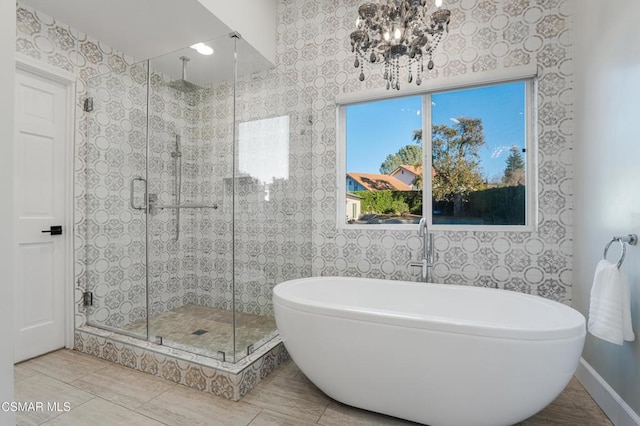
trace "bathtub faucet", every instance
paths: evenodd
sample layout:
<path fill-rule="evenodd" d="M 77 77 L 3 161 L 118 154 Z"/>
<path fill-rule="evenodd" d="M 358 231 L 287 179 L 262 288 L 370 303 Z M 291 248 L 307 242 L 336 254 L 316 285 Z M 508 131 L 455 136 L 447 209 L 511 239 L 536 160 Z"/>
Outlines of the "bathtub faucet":
<path fill-rule="evenodd" d="M 421 260 L 418 262 L 411 262 L 410 267 L 421 267 L 421 279 L 424 283 L 429 281 L 429 269 L 432 268 L 434 263 L 433 236 L 428 230 L 428 226 L 426 218 L 422 217 L 419 222 L 419 234 L 423 239 L 423 252 Z"/>

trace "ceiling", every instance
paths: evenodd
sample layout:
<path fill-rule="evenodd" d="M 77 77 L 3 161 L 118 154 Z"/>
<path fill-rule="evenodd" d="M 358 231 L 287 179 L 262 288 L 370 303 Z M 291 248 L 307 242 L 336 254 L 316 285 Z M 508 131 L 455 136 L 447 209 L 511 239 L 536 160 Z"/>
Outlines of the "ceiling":
<path fill-rule="evenodd" d="M 182 62 L 179 57 L 185 56 L 189 59 L 186 72 L 187 80 L 200 86 L 219 83 L 233 81 L 234 71 L 233 63 L 234 53 L 234 43 L 236 39 L 225 35 L 212 40 L 203 42 L 214 49 L 214 54 L 208 56 L 199 54 L 193 49 L 188 47 L 151 59 L 150 64 L 151 69 L 158 71 L 175 79 L 180 79 L 182 75 Z M 237 67 L 239 76 L 251 74 L 266 69 L 272 68 L 271 63 L 260 54 L 243 39 L 237 39 Z"/>
<path fill-rule="evenodd" d="M 227 36 L 232 30 L 214 15 L 197 0 L 21 0 L 27 5 L 46 14 L 131 57 L 136 61 L 159 57 L 152 61 L 151 67 L 176 79 L 181 78 L 181 62 L 178 57 L 186 54 L 191 60 L 188 65 L 188 80 L 199 85 L 205 85 L 229 80 L 233 75 L 232 61 L 233 55 L 233 41 Z M 238 66 L 239 75 L 273 67 L 271 63 L 242 39 L 239 43 Z M 211 45 L 215 51 L 214 55 L 204 57 L 188 47 L 194 43 L 216 39 Z"/>

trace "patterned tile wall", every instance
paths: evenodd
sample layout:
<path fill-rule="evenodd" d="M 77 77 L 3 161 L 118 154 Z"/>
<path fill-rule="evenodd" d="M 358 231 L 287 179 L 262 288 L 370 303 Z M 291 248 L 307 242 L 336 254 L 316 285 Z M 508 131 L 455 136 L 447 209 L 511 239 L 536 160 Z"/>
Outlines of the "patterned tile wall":
<path fill-rule="evenodd" d="M 245 301 L 240 298 L 242 309 L 252 313 L 269 312 L 270 287 L 263 284 L 272 276 L 274 283 L 289 276 L 308 276 L 309 266 L 302 261 L 308 255 L 313 256 L 311 275 L 341 275 L 416 280 L 407 264 L 419 256 L 421 241 L 414 232 L 365 230 L 337 230 L 335 221 L 336 191 L 336 162 L 335 95 L 383 86 L 375 72 L 361 84 L 353 67 L 348 38 L 360 1 L 279 0 L 277 16 L 277 69 L 249 77 L 239 83 L 238 119 L 245 121 L 290 113 L 296 116 L 299 137 L 305 131 L 312 144 L 311 152 L 292 152 L 292 164 L 299 164 L 282 193 L 291 197 L 270 213 L 284 221 L 266 218 L 267 204 L 257 208 L 239 198 L 238 245 L 246 256 L 238 269 L 240 290 L 257 298 Z M 537 61 L 539 73 L 536 96 L 538 107 L 538 223 L 534 232 L 474 231 L 436 233 L 437 264 L 434 269 L 435 281 L 497 287 L 537 294 L 567 303 L 571 298 L 571 248 L 573 115 L 570 0 L 450 0 L 445 3 L 452 11 L 451 30 L 435 58 L 436 65 L 431 78 L 503 69 Z M 18 9 L 18 51 L 80 75 L 80 92 L 84 91 L 82 80 L 132 64 L 130 60 L 102 44 L 21 5 Z M 209 150 L 200 141 L 216 139 L 212 154 L 215 179 L 229 177 L 230 135 L 229 118 L 228 87 L 219 86 L 195 101 L 195 110 L 214 116 L 211 127 L 201 121 L 195 126 L 195 146 Z M 188 300 L 206 295 L 215 307 L 228 307 L 231 299 L 230 278 L 224 267 L 224 256 L 203 267 L 218 271 L 214 278 L 198 281 Z M 230 215 L 224 208 L 209 219 L 213 227 L 211 245 L 220 254 L 229 253 Z M 85 135 L 80 127 L 77 139 L 77 194 L 84 200 Z M 77 211 L 77 247 L 85 252 L 83 211 Z M 265 191 L 253 182 L 239 192 L 254 200 Z M 215 199 L 224 199 L 224 184 L 216 184 L 211 190 Z M 314 121 L 310 130 L 302 128 L 309 108 Z M 86 277 L 82 260 L 76 265 L 80 282 Z M 170 232 L 170 213 L 164 213 L 164 232 Z M 311 244 L 304 238 L 307 227 L 313 231 Z M 260 228 L 256 229 L 253 217 L 260 217 Z M 215 286 L 219 292 L 208 291 L 209 286 Z M 283 223 L 296 226 L 285 230 Z M 172 279 L 162 283 L 168 288 Z"/>
<path fill-rule="evenodd" d="M 82 306 L 82 292 L 87 286 L 88 272 L 86 268 L 87 257 L 95 256 L 94 250 L 94 241 L 87 241 L 87 223 L 86 208 L 93 205 L 94 199 L 86 192 L 87 180 L 91 177 L 87 169 L 88 146 L 87 141 L 87 118 L 83 109 L 82 101 L 87 91 L 87 83 L 91 78 L 113 72 L 122 72 L 133 66 L 133 59 L 118 52 L 106 45 L 66 25 L 57 22 L 51 17 L 18 2 L 17 11 L 16 52 L 69 72 L 77 76 L 76 84 L 77 100 L 75 110 L 76 121 L 75 138 L 75 153 L 74 188 L 75 200 L 74 213 L 75 239 L 74 244 L 76 252 L 75 260 L 76 288 L 75 294 L 76 310 L 76 325 L 85 324 L 85 312 Z"/>
<path fill-rule="evenodd" d="M 84 253 L 84 273 L 85 283 L 94 294 L 94 305 L 86 309 L 92 322 L 114 327 L 144 319 L 146 315 L 145 250 L 145 227 L 144 212 L 130 208 L 129 194 L 124 190 L 135 176 L 143 175 L 145 165 L 147 72 L 143 66 L 133 65 L 89 79 L 86 83 L 87 96 L 93 98 L 93 111 L 86 113 L 86 146 L 83 160 L 86 181 L 84 201 L 85 233 L 81 236 L 86 242 Z M 137 206 L 144 204 L 140 195 L 136 201 Z M 142 186 L 137 185 L 138 193 L 143 194 Z"/>
<path fill-rule="evenodd" d="M 77 307 L 76 325 L 84 325 L 86 313 L 94 323 L 115 327 L 142 319 L 146 316 L 145 253 L 145 225 L 143 213 L 129 208 L 129 183 L 134 176 L 144 175 L 146 134 L 146 69 L 129 58 L 42 13 L 21 5 L 17 9 L 17 51 L 77 75 L 76 139 L 75 210 L 76 281 L 79 289 L 76 293 Z M 197 272 L 194 264 L 188 273 L 181 267 L 189 260 L 190 246 L 177 244 L 164 235 L 175 231 L 175 218 L 171 211 L 162 211 L 151 220 L 150 228 L 154 236 L 149 255 L 151 284 L 150 307 L 152 314 L 178 307 L 190 300 L 188 289 L 193 287 L 192 276 Z M 166 87 L 167 78 L 154 72 L 151 80 L 152 90 L 150 118 L 151 146 L 149 191 L 157 193 L 164 204 L 170 203 L 174 194 L 172 160 L 161 157 L 173 151 L 173 134 L 187 133 L 185 117 L 190 114 L 183 95 Z M 94 305 L 86 310 L 80 306 L 81 290 L 86 288 L 94 291 Z M 80 104 L 86 95 L 94 98 L 94 111 L 86 113 Z M 193 157 L 189 135 L 185 135 L 185 166 Z M 186 178 L 184 187 L 194 188 Z M 138 184 L 136 193 L 143 193 L 142 187 Z M 141 196 L 135 201 L 139 206 L 143 201 Z M 172 261 L 166 262 L 168 252 Z"/>
<path fill-rule="evenodd" d="M 287 116 L 289 121 L 288 176 L 266 182 L 248 175 L 240 168 L 239 159 L 243 145 L 239 146 L 234 160 L 237 170 L 235 201 L 235 248 L 236 252 L 235 273 L 236 309 L 242 312 L 267 315 L 273 315 L 271 299 L 272 289 L 277 283 L 290 279 L 311 276 L 311 245 L 312 215 L 311 184 L 312 158 L 311 151 L 312 135 L 310 122 L 311 98 L 296 84 L 273 70 L 250 75 L 240 78 L 236 85 L 236 125 L 269 118 Z M 223 210 L 221 219 L 215 224 L 214 228 L 223 230 L 213 242 L 219 253 L 229 252 L 233 234 L 229 225 L 232 221 L 230 176 L 231 152 L 227 152 L 226 172 L 215 175 L 226 168 L 221 164 L 214 164 L 214 182 L 224 181 L 218 199 L 222 200 Z M 215 307 L 231 309 L 231 291 L 224 295 L 220 294 L 214 302 Z M 217 105 L 217 115 L 231 119 L 231 105 Z M 216 89 L 215 97 L 224 99 L 231 88 L 223 86 Z M 230 291 L 231 281 L 226 279 L 224 284 Z M 230 148 L 231 144 L 221 144 Z"/>
<path fill-rule="evenodd" d="M 121 70 L 92 78 L 87 82 L 87 95 L 93 98 L 93 111 L 87 114 L 86 195 L 87 238 L 86 265 L 87 282 L 94 293 L 94 306 L 87 309 L 93 323 L 116 327 L 146 319 L 145 248 L 145 212 L 130 208 L 129 185 L 135 176 L 144 176 L 146 164 L 146 103 L 147 73 L 146 64 L 137 64 Z M 176 239 L 177 215 L 174 209 L 155 210 L 149 222 L 150 237 L 149 252 L 149 308 L 152 316 L 191 303 L 197 304 L 204 301 L 196 296 L 195 289 L 211 278 L 201 270 L 205 260 L 210 259 L 212 245 L 210 211 L 197 211 L 201 218 L 196 222 L 191 210 L 181 211 L 180 238 Z M 211 149 L 208 155 L 197 147 L 193 126 L 188 124 L 193 108 L 187 104 L 187 95 L 167 87 L 168 77 L 151 71 L 150 134 L 148 191 L 158 198 L 157 205 L 176 204 L 176 135 L 180 136 L 182 171 L 181 202 L 193 202 L 195 195 L 211 185 Z M 138 206 L 144 206 L 144 182 L 136 181 L 134 202 Z M 210 192 L 200 203 L 212 205 Z"/>
<path fill-rule="evenodd" d="M 279 281 L 311 275 L 311 159 L 310 96 L 273 71 L 242 77 L 236 87 L 238 119 L 235 124 L 277 116 L 289 116 L 289 177 L 270 182 L 259 182 L 244 175 L 236 187 L 235 212 L 231 208 L 232 199 L 230 182 L 233 160 L 233 115 L 232 88 L 225 84 L 185 94 L 167 87 L 168 77 L 153 71 L 152 64 L 150 122 L 149 192 L 158 195 L 158 204 L 175 204 L 175 163 L 170 154 L 175 151 L 175 134 L 182 136 L 182 203 L 218 205 L 219 209 L 181 210 L 180 241 L 175 241 L 176 211 L 169 209 L 157 211 L 148 223 L 151 235 L 149 247 L 150 311 L 152 315 L 190 303 L 231 309 L 233 302 L 232 242 L 234 229 L 231 224 L 235 213 L 235 304 L 238 311 L 272 315 L 271 290 Z M 76 155 L 76 237 L 77 325 L 85 324 L 85 310 L 80 305 L 81 289 L 88 288 L 95 292 L 94 305 L 87 311 L 94 323 L 117 328 L 145 317 L 145 224 L 142 212 L 130 209 L 128 188 L 132 177 L 145 174 L 146 67 L 35 10 L 20 4 L 17 14 L 17 47 L 19 52 L 78 75 Z M 80 102 L 86 95 L 94 97 L 94 112 L 84 113 Z M 136 194 L 144 192 L 140 183 L 136 187 Z M 137 197 L 136 204 L 143 204 L 142 197 Z"/>
<path fill-rule="evenodd" d="M 533 232 L 463 231 L 434 232 L 437 258 L 434 274 L 436 282 L 504 288 L 535 294 L 566 303 L 570 303 L 572 273 L 571 250 L 573 196 L 572 183 L 573 110 L 570 0 L 445 0 L 445 6 L 452 11 L 450 30 L 434 58 L 435 66 L 430 78 L 477 73 L 487 70 L 499 70 L 536 62 L 538 67 L 536 99 L 538 107 L 538 222 Z M 277 15 L 277 72 L 291 81 L 299 81 L 313 98 L 313 275 L 343 275 L 408 280 L 416 280 L 417 276 L 407 265 L 419 257 L 421 242 L 416 232 L 369 230 L 341 230 L 336 228 L 336 95 L 385 86 L 377 72 L 372 72 L 362 84 L 354 67 L 348 36 L 353 29 L 360 0 L 331 1 L 311 0 L 279 0 Z"/>
<path fill-rule="evenodd" d="M 158 197 L 158 205 L 177 204 L 177 167 L 181 167 L 180 202 L 213 205 L 211 189 L 213 152 L 211 148 L 206 149 L 197 133 L 197 114 L 194 94 L 180 92 L 166 85 L 171 79 L 154 71 L 151 76 L 150 123 L 148 191 Z M 197 295 L 197 288 L 208 287 L 210 293 L 216 289 L 210 286 L 209 266 L 218 257 L 212 250 L 212 210 L 181 210 L 179 225 L 177 209 L 162 209 L 152 214 L 149 220 L 149 276 L 150 316 L 177 308 L 186 304 L 208 304 L 204 294 Z M 173 155 L 177 153 L 176 136 L 179 136 L 181 155 L 179 165 Z"/>

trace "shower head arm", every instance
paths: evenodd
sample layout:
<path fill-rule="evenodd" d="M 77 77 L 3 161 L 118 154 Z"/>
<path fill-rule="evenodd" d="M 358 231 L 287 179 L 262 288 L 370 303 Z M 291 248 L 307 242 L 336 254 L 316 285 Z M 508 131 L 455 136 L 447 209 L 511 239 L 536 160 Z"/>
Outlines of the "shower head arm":
<path fill-rule="evenodd" d="M 182 80 L 187 80 L 186 70 L 187 64 L 190 60 L 189 58 L 185 56 L 182 56 L 179 58 L 182 62 Z"/>

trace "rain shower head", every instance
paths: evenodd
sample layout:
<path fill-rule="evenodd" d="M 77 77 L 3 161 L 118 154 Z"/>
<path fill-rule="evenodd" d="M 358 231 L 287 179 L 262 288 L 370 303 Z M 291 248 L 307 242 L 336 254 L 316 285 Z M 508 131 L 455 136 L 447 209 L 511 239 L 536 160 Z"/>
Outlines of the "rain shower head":
<path fill-rule="evenodd" d="M 167 82 L 167 86 L 172 88 L 181 92 L 191 92 L 200 89 L 201 87 L 186 80 L 186 69 L 187 63 L 190 59 L 184 55 L 179 58 L 182 62 L 182 78 L 179 80 L 175 80 L 168 83 Z"/>
<path fill-rule="evenodd" d="M 166 85 L 178 91 L 188 93 L 186 92 L 191 92 L 200 89 L 200 87 L 190 82 L 183 79 L 179 80 L 174 80 Z"/>

